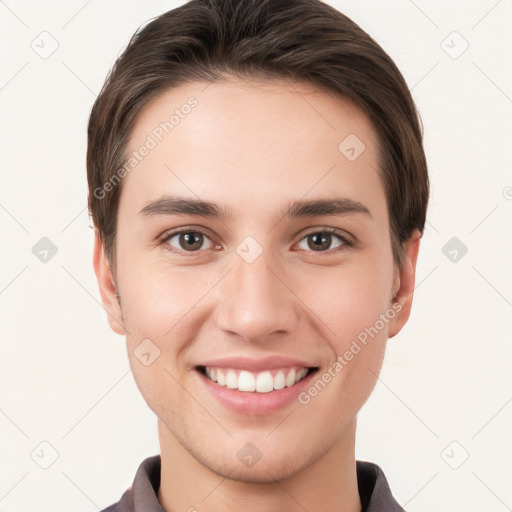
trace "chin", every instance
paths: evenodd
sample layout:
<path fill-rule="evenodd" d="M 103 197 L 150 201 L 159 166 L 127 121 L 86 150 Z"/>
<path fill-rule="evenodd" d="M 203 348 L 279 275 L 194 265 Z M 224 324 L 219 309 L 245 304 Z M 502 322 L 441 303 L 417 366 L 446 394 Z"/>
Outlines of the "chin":
<path fill-rule="evenodd" d="M 209 467 L 209 469 L 221 477 L 240 482 L 256 484 L 268 484 L 278 482 L 284 480 L 293 476 L 302 469 L 296 460 L 292 464 L 288 461 L 268 461 L 264 462 L 262 457 L 253 467 L 242 467 L 241 463 L 233 465 L 227 464 L 221 467 Z"/>

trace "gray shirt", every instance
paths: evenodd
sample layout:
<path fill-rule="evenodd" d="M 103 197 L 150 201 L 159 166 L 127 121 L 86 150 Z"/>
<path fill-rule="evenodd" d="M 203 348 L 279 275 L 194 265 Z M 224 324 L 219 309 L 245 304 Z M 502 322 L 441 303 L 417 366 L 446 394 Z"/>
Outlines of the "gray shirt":
<path fill-rule="evenodd" d="M 160 477 L 161 459 L 159 454 L 144 460 L 139 466 L 132 486 L 124 493 L 119 501 L 105 509 L 101 512 L 166 512 L 157 499 L 157 493 L 160 483 Z M 357 461 L 357 472 L 358 486 L 362 507 L 362 512 L 404 512 L 403 508 L 397 503 L 392 494 L 385 476 L 380 467 L 370 462 Z"/>

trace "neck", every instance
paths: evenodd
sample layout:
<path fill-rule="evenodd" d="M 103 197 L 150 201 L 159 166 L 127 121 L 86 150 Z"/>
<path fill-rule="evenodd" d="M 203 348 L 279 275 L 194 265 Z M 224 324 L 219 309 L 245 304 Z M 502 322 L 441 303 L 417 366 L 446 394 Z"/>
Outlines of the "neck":
<path fill-rule="evenodd" d="M 230 479 L 228 475 L 214 471 L 194 458 L 176 439 L 166 426 L 160 420 L 158 424 L 161 452 L 161 478 L 158 498 L 166 512 L 207 510 L 209 512 L 228 512 L 246 509 L 249 502 L 251 512 L 305 512 L 361 512 L 361 506 L 358 492 L 355 455 L 355 419 L 334 446 L 326 453 L 287 478 L 275 481 L 243 481 Z"/>

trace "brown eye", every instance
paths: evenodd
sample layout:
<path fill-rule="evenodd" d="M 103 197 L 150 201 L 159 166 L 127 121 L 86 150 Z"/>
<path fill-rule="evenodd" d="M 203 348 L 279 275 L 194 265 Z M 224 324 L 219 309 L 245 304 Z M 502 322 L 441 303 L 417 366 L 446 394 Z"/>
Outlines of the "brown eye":
<path fill-rule="evenodd" d="M 178 236 L 180 246 L 185 250 L 192 250 L 192 251 L 200 249 L 203 243 L 203 235 L 199 233 L 183 233 Z"/>
<path fill-rule="evenodd" d="M 324 231 L 312 233 L 303 238 L 299 244 L 299 248 L 307 250 L 311 250 L 315 252 L 325 252 L 329 250 L 337 248 L 348 243 L 341 235 Z M 300 245 L 306 242 L 306 247 Z"/>
<path fill-rule="evenodd" d="M 203 249 L 211 248 L 213 244 L 209 238 L 201 232 L 195 231 L 185 231 L 169 235 L 166 239 L 165 242 L 178 251 L 193 252 Z M 211 246 L 209 247 L 204 247 L 205 242 L 210 242 Z"/>

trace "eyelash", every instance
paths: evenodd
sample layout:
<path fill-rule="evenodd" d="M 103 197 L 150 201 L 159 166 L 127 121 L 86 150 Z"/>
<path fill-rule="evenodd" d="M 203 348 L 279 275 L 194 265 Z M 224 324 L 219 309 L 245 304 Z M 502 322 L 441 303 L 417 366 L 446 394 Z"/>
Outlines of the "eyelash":
<path fill-rule="evenodd" d="M 300 242 L 312 235 L 325 234 L 331 235 L 339 239 L 342 244 L 338 247 L 333 249 L 329 249 L 325 251 L 307 251 L 314 255 L 331 254 L 334 252 L 338 252 L 355 246 L 355 241 L 340 230 L 333 228 L 323 228 L 323 229 L 312 231 L 305 234 L 299 241 Z M 168 232 L 166 232 L 161 238 L 159 243 L 164 245 L 166 250 L 172 253 L 184 255 L 187 257 L 194 256 L 203 251 L 209 249 L 202 249 L 194 251 L 189 251 L 179 250 L 174 247 L 172 247 L 168 244 L 169 240 L 177 235 L 185 233 L 200 233 L 214 243 L 206 232 L 199 228 L 182 228 Z"/>

